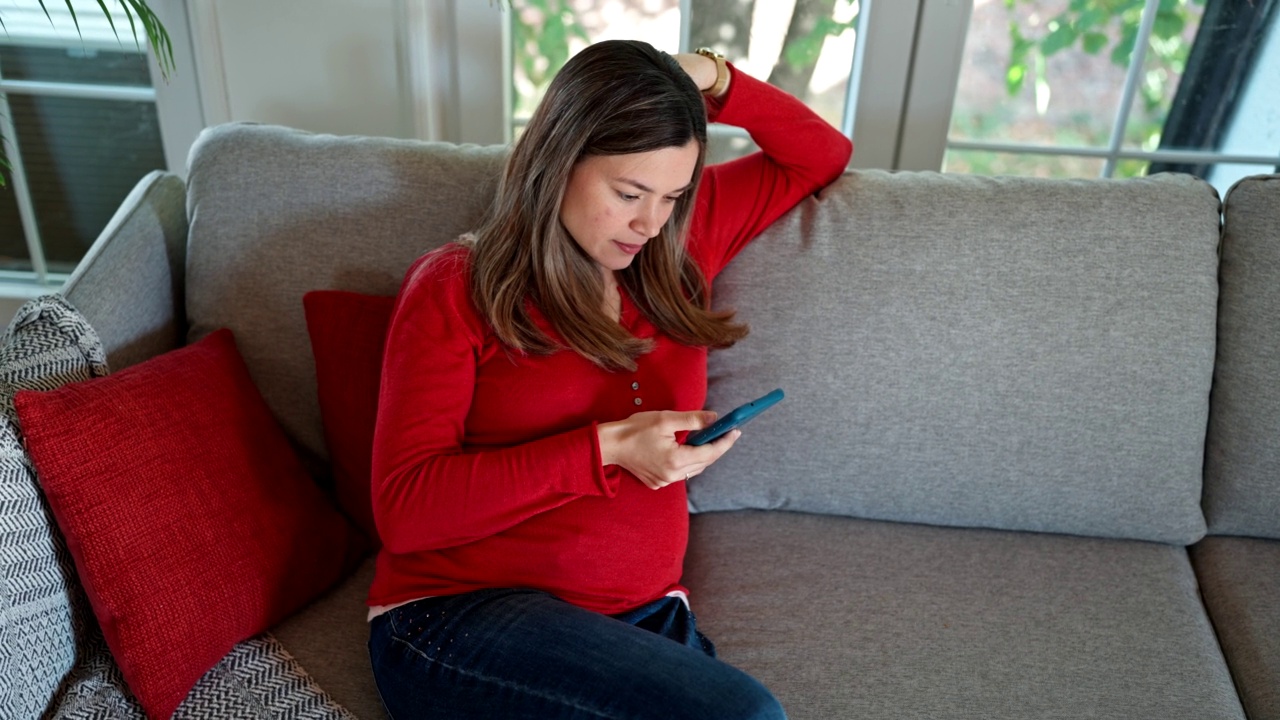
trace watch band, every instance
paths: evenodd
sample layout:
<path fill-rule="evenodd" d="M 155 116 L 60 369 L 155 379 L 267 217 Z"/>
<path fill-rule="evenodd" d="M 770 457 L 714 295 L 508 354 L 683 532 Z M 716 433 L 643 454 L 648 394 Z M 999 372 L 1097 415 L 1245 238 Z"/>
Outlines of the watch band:
<path fill-rule="evenodd" d="M 703 94 L 715 98 L 723 94 L 729 83 L 729 72 L 724 55 L 706 47 L 702 47 L 694 51 L 698 54 L 707 57 L 715 61 L 716 65 L 717 75 L 715 82 L 711 87 L 703 91 Z"/>

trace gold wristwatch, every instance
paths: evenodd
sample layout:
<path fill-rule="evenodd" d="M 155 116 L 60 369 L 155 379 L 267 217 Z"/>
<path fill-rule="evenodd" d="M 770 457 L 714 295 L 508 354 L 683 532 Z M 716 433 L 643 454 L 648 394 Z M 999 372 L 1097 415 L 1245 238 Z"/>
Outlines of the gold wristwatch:
<path fill-rule="evenodd" d="M 717 73 L 716 79 L 713 85 L 708 89 L 703 91 L 703 94 L 715 98 L 723 94 L 729 83 L 729 73 L 724 55 L 713 50 L 707 47 L 702 47 L 695 50 L 696 54 L 715 60 Z"/>

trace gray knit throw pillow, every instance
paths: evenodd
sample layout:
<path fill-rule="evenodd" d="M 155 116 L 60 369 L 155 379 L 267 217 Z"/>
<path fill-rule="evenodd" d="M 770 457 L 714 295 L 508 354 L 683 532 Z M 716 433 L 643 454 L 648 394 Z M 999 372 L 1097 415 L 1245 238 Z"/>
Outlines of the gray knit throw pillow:
<path fill-rule="evenodd" d="M 15 718 L 40 717 L 77 659 L 78 638 L 84 638 L 94 622 L 76 577 L 74 565 L 40 491 L 30 460 L 23 449 L 13 407 L 13 394 L 24 389 L 45 390 L 107 374 L 106 357 L 95 330 L 63 298 L 51 295 L 30 301 L 20 309 L 0 342 L 0 705 Z"/>

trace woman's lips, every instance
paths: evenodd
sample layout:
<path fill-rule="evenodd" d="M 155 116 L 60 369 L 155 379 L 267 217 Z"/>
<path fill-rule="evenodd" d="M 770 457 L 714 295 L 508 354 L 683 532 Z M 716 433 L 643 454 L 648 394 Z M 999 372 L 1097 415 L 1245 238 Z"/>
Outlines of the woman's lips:
<path fill-rule="evenodd" d="M 614 241 L 617 246 L 624 252 L 630 255 L 634 255 L 639 253 L 643 249 L 644 245 L 643 244 L 637 245 L 622 243 L 618 241 Z"/>

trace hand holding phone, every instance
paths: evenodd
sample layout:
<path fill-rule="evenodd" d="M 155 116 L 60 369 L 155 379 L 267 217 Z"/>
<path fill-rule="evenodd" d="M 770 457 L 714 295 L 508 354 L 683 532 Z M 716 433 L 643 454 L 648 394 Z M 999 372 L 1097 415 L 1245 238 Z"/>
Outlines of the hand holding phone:
<path fill-rule="evenodd" d="M 762 397 L 747 403 L 737 408 L 716 420 L 712 425 L 689 434 L 684 441 L 686 445 L 695 446 L 702 445 L 715 440 L 732 430 L 742 426 L 784 398 L 784 394 L 781 389 L 777 389 Z"/>

